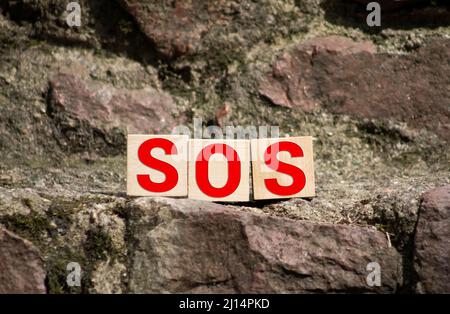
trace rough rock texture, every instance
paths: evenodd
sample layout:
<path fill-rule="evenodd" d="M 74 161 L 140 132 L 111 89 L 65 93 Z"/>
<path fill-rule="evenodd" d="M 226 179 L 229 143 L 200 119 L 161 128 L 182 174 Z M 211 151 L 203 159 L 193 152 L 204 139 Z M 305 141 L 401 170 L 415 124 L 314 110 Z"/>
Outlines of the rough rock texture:
<path fill-rule="evenodd" d="M 301 13 L 294 11 L 295 7 L 288 3 L 274 3 L 270 1 L 263 1 L 259 3 L 251 1 L 232 1 L 224 0 L 210 1 L 204 0 L 182 1 L 167 1 L 149 0 L 145 1 L 127 0 L 120 1 L 130 14 L 134 17 L 144 34 L 155 43 L 160 53 L 167 58 L 172 58 L 184 55 L 205 54 L 209 52 L 220 54 L 224 52 L 232 53 L 238 53 L 253 44 L 261 40 L 270 40 L 277 34 L 282 34 L 290 30 L 296 32 L 298 27 L 295 22 L 302 19 Z"/>
<path fill-rule="evenodd" d="M 46 275 L 39 252 L 35 246 L 30 242 L 5 229 L 0 226 L 0 293 L 46 293 L 46 288 L 44 282 Z"/>
<path fill-rule="evenodd" d="M 133 58 L 155 60 L 155 50 L 144 35 L 138 32 L 138 27 L 116 1 L 106 0 L 77 0 L 81 8 L 81 27 L 69 27 L 66 22 L 68 14 L 66 7 L 69 2 L 62 2 L 58 0 L 42 0 L 22 1 L 9 0 L 0 2 L 0 11 L 11 20 L 25 26 L 21 33 L 26 33 L 30 38 L 41 39 L 58 44 L 87 47 L 96 49 L 105 48 L 120 53 L 126 54 Z"/>
<path fill-rule="evenodd" d="M 312 98 L 313 91 L 322 87 L 313 85 L 315 71 L 314 66 L 314 59 L 317 54 L 337 54 L 346 56 L 363 52 L 372 53 L 376 52 L 375 46 L 369 42 L 355 42 L 348 38 L 337 36 L 329 36 L 331 37 L 316 38 L 306 41 L 299 46 L 290 51 L 285 52 L 278 61 L 274 64 L 272 75 L 261 80 L 259 90 L 261 94 L 269 98 L 274 104 L 291 108 L 294 107 L 299 107 L 303 110 L 309 112 L 315 109 L 319 105 L 316 100 Z"/>
<path fill-rule="evenodd" d="M 105 152 L 114 149 L 119 150 L 125 148 L 126 132 L 148 134 L 169 132 L 175 125 L 173 116 L 176 110 L 173 100 L 170 95 L 156 90 L 150 87 L 138 90 L 122 90 L 103 84 L 97 84 L 91 80 L 85 81 L 73 75 L 60 73 L 51 78 L 48 99 L 48 113 L 54 120 L 60 133 L 58 137 L 61 146 L 69 148 L 94 150 L 88 145 L 98 145 L 94 149 Z"/>
<path fill-rule="evenodd" d="M 342 225 L 316 224 L 262 216 L 240 211 L 236 208 L 198 201 L 157 198 L 141 198 L 133 201 L 130 224 L 130 230 L 133 238 L 130 292 L 210 292 L 269 293 L 292 292 L 332 292 L 355 291 L 394 292 L 402 280 L 401 275 L 399 254 L 389 246 L 385 234 L 376 230 Z M 366 264 L 375 261 L 382 265 L 382 286 L 371 289 L 366 283 Z"/>
<path fill-rule="evenodd" d="M 424 195 L 420 210 L 415 239 L 415 266 L 418 276 L 418 280 L 417 291 L 423 293 L 450 293 L 450 184 L 428 192 Z"/>
<path fill-rule="evenodd" d="M 259 89 L 260 93 L 268 98 L 275 104 L 309 112 L 322 106 L 331 112 L 366 118 L 388 118 L 404 122 L 416 128 L 424 128 L 432 130 L 447 140 L 450 138 L 450 94 L 447 88 L 450 83 L 446 75 L 450 70 L 450 66 L 446 60 L 450 59 L 450 40 L 440 41 L 432 41 L 415 53 L 405 56 L 371 53 L 370 49 L 365 49 L 366 45 L 359 46 L 342 39 L 335 45 L 336 39 L 320 39 L 319 44 L 331 40 L 329 44 L 339 48 L 332 51 L 318 48 L 311 53 L 311 43 L 301 44 L 284 52 L 274 65 L 272 73 L 261 81 Z"/>
<path fill-rule="evenodd" d="M 126 260 L 125 223 L 121 217 L 121 210 L 124 204 L 124 199 L 117 197 L 111 197 L 99 194 L 80 194 L 73 191 L 61 190 L 56 193 L 51 193 L 27 189 L 8 189 L 0 188 L 0 224 L 23 237 L 30 240 L 39 248 L 45 267 L 42 273 L 46 280 L 46 287 L 49 293 L 119 293 L 124 291 L 124 282 L 126 278 Z M 82 274 L 80 287 L 67 287 L 66 278 L 68 274 L 66 267 L 71 261 L 80 264 Z M 6 266 L 14 268 L 19 267 L 10 260 L 6 260 Z"/>
<path fill-rule="evenodd" d="M 377 47 L 370 41 L 363 41 L 357 42 L 349 38 L 333 35 L 334 36 L 329 36 L 310 39 L 303 42 L 300 49 L 308 54 L 312 57 L 318 53 L 327 53 L 345 55 L 349 55 L 357 53 L 365 52 L 372 53 L 376 53 Z"/>
<path fill-rule="evenodd" d="M 450 183 L 448 131 L 448 53 L 450 33 L 450 9 L 443 0 L 382 11 L 382 27 L 367 27 L 365 5 L 356 2 L 327 0 L 191 1 L 78 0 L 82 8 L 81 27 L 69 27 L 66 23 L 65 3 L 58 0 L 0 1 L 0 224 L 39 248 L 46 276 L 46 290 L 50 293 L 117 293 L 153 291 L 226 291 L 379 292 L 420 292 L 414 265 L 414 235 L 422 193 Z M 143 132 L 166 132 L 173 124 L 183 124 L 192 130 L 194 118 L 202 118 L 204 127 L 219 120 L 223 126 L 279 126 L 280 136 L 313 135 L 317 197 L 309 199 L 255 201 L 233 206 L 198 203 L 185 200 L 135 199 L 125 197 L 126 177 L 125 135 L 128 129 Z M 388 264 L 379 291 L 364 284 L 365 264 L 373 254 Z M 67 263 L 78 262 L 82 269 L 81 287 L 66 286 Z M 300 246 L 315 249 L 311 255 L 302 256 Z M 150 278 L 137 267 L 141 265 L 156 277 Z M 310 258 L 317 258 L 321 263 L 313 267 Z M 204 214 L 191 209 L 198 206 L 204 209 Z M 341 248 L 348 248 L 349 255 L 342 255 Z M 266 95 L 260 91 L 265 80 Z M 350 244 L 362 245 L 364 252 Z M 165 268 L 156 267 L 159 260 Z"/>

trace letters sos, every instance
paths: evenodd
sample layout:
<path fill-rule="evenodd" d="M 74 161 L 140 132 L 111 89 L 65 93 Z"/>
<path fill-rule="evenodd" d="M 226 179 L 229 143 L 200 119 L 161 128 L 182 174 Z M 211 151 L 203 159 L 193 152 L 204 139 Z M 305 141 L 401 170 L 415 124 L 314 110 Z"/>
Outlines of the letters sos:
<path fill-rule="evenodd" d="M 134 196 L 159 196 L 188 197 L 194 199 L 214 201 L 250 201 L 250 186 L 252 182 L 252 200 L 315 196 L 315 191 L 312 140 L 311 136 L 299 137 L 258 139 L 246 140 L 217 140 L 191 139 L 187 136 L 181 135 L 128 135 L 127 154 L 127 194 Z"/>

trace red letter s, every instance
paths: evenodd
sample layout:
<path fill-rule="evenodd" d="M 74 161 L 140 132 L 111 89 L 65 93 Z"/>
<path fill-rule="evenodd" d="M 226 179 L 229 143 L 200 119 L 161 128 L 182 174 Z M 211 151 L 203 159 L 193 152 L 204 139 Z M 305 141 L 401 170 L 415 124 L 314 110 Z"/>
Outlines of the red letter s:
<path fill-rule="evenodd" d="M 303 157 L 303 151 L 299 145 L 295 143 L 287 141 L 280 142 L 271 145 L 265 150 L 264 158 L 266 165 L 270 168 L 277 171 L 291 176 L 293 180 L 292 184 L 288 186 L 283 186 L 277 183 L 277 179 L 273 178 L 264 180 L 265 185 L 268 190 L 274 194 L 283 196 L 287 196 L 297 194 L 305 187 L 306 179 L 304 172 L 296 166 L 277 160 L 277 153 L 281 151 L 286 151 L 290 153 L 291 157 Z"/>
<path fill-rule="evenodd" d="M 162 148 L 167 155 L 177 154 L 177 149 L 173 142 L 167 139 L 161 138 L 154 138 L 148 140 L 141 144 L 138 150 L 138 155 L 139 159 L 144 165 L 162 172 L 165 174 L 165 179 L 162 183 L 157 183 L 151 180 L 150 175 L 137 174 L 137 181 L 142 188 L 151 192 L 166 192 L 174 188 L 178 182 L 178 172 L 173 166 L 163 161 L 157 159 L 151 156 L 151 152 L 153 148 Z"/>

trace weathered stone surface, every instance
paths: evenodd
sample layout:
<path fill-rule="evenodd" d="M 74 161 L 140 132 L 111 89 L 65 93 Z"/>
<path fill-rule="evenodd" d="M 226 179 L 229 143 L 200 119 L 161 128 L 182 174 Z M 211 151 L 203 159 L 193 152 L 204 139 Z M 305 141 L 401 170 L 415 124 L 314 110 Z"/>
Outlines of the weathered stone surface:
<path fill-rule="evenodd" d="M 99 147 L 106 149 L 123 149 L 127 131 L 131 133 L 157 133 L 168 132 L 175 124 L 173 116 L 176 112 L 176 107 L 171 96 L 163 92 L 158 91 L 150 87 L 138 90 L 122 90 L 106 84 L 97 84 L 91 81 L 86 81 L 74 75 L 59 73 L 50 79 L 49 98 L 49 114 L 54 120 L 62 136 L 60 143 L 64 146 L 71 146 L 75 149 L 87 149 Z"/>
<path fill-rule="evenodd" d="M 107 0 L 76 0 L 81 9 L 81 27 L 72 27 L 68 25 L 66 20 L 68 16 L 67 6 L 69 2 L 63 2 L 59 0 L 37 0 L 27 1 L 3 0 L 0 4 L 0 12 L 11 20 L 19 23 L 25 27 L 24 31 L 28 33 L 30 37 L 61 43 L 65 45 L 71 45 L 96 48 L 106 48 L 117 53 L 126 54 L 133 57 L 139 56 L 143 59 L 153 59 L 155 52 L 148 40 L 144 35 L 140 33 L 139 29 L 127 12 L 115 1 Z"/>
<path fill-rule="evenodd" d="M 433 131 L 447 140 L 450 138 L 450 110 L 448 106 L 450 95 L 447 90 L 450 80 L 447 74 L 450 70 L 450 66 L 447 61 L 450 57 L 450 39 L 430 42 L 416 52 L 406 55 L 373 54 L 369 49 L 347 49 L 338 48 L 330 52 L 330 49 L 316 49 L 311 53 L 311 43 L 301 44 L 284 52 L 275 63 L 271 74 L 261 80 L 259 87 L 260 93 L 270 99 L 274 104 L 308 112 L 321 108 L 335 113 L 367 118 L 391 119 L 407 123 L 414 128 L 425 128 Z M 333 39 L 329 46 L 334 46 Z"/>
<path fill-rule="evenodd" d="M 113 294 L 124 293 L 123 287 L 124 287 L 123 281 L 126 276 L 126 272 L 127 270 L 125 265 L 121 263 L 115 262 L 111 262 L 107 261 L 98 263 L 93 271 L 91 280 L 92 282 L 92 287 L 89 291 L 90 293 Z"/>
<path fill-rule="evenodd" d="M 261 80 L 259 88 L 260 93 L 270 99 L 274 104 L 290 108 L 298 106 L 303 110 L 308 112 L 313 110 L 320 105 L 312 96 L 310 90 L 317 87 L 312 85 L 310 81 L 314 79 L 314 66 L 311 62 L 318 53 L 350 55 L 350 54 L 362 52 L 374 53 L 376 50 L 373 44 L 369 42 L 357 43 L 348 38 L 337 36 L 328 36 L 330 37 L 317 38 L 308 40 L 291 51 L 284 52 L 280 59 L 274 64 L 272 75 Z"/>
<path fill-rule="evenodd" d="M 445 125 L 446 114 L 441 109 L 448 104 L 448 64 L 449 6 L 442 1 L 387 10 L 383 5 L 381 27 L 368 27 L 366 6 L 352 1 L 317 0 L 143 1 L 80 0 L 83 27 L 69 27 L 65 20 L 67 3 L 58 0 L 2 1 L 0 5 L 0 225 L 37 246 L 45 266 L 48 293 L 125 293 L 132 291 L 244 292 L 248 291 L 339 292 L 409 292 L 416 283 L 412 263 L 414 233 L 420 203 L 419 196 L 425 191 L 450 183 L 448 164 L 450 147 L 432 133 L 420 131 L 426 125 L 438 131 Z M 248 203 L 244 206 L 228 207 L 202 203 L 206 211 L 188 211 L 188 200 L 155 201 L 155 205 L 138 204 L 124 197 L 126 171 L 125 130 L 129 120 L 135 121 L 134 108 L 115 113 L 116 101 L 108 102 L 108 95 L 141 99 L 141 94 L 170 94 L 189 120 L 197 116 L 209 125 L 217 111 L 228 106 L 222 125 L 279 125 L 281 134 L 315 136 L 315 148 L 317 198 Z M 272 83 L 274 91 L 293 89 L 280 96 L 293 110 L 268 104 L 257 92 L 258 82 L 280 54 L 302 49 L 302 56 L 291 55 L 293 66 L 279 69 L 298 81 Z M 380 254 L 384 287 L 372 290 L 365 285 L 366 263 Z M 73 77 L 62 89 L 65 103 L 59 106 L 47 86 L 61 72 Z M 83 270 L 81 287 L 66 286 L 67 263 L 78 262 Z M 399 275 L 394 279 L 392 263 L 386 245 L 388 238 L 402 257 L 403 287 Z M 319 107 L 322 113 L 304 114 Z M 305 257 L 300 247 L 313 252 Z M 77 99 L 83 99 L 85 106 L 78 107 Z M 295 43 L 305 38 L 301 49 Z M 173 120 L 182 124 L 184 115 Z M 353 38 L 356 42 L 329 34 Z M 148 119 L 158 127 L 159 120 Z"/>
<path fill-rule="evenodd" d="M 227 51 L 239 51 L 243 48 L 247 48 L 259 40 L 271 40 L 276 34 L 284 36 L 289 30 L 293 32 L 298 31 L 298 22 L 301 18 L 301 14 L 294 5 L 285 4 L 269 1 L 263 1 L 259 3 L 252 1 L 232 1 L 224 0 L 210 1 L 200 0 L 188 1 L 122 0 L 120 1 L 129 13 L 134 17 L 144 34 L 154 42 L 162 55 L 168 58 L 173 58 L 184 55 L 204 54 L 211 50 L 221 54 L 220 49 Z"/>
<path fill-rule="evenodd" d="M 377 49 L 373 43 L 369 41 L 357 42 L 351 39 L 346 37 L 338 36 L 334 35 L 334 36 L 321 37 L 315 38 L 310 39 L 303 42 L 301 49 L 308 54 L 312 56 L 318 53 L 333 53 L 337 54 L 348 55 L 363 52 L 376 53 Z"/>
<path fill-rule="evenodd" d="M 45 267 L 47 287 L 49 293 L 117 293 L 124 292 L 125 286 L 123 282 L 126 278 L 126 264 L 127 246 L 125 238 L 126 229 L 125 222 L 119 214 L 124 206 L 125 198 L 86 193 L 80 194 L 74 191 L 60 190 L 48 193 L 33 189 L 8 189 L 0 188 L 0 225 L 26 239 L 30 241 L 38 248 Z M 81 286 L 68 287 L 66 283 L 67 271 L 66 266 L 73 261 L 80 265 L 82 272 Z"/>
<path fill-rule="evenodd" d="M 450 184 L 442 187 L 432 190 L 424 194 L 422 203 L 419 214 L 419 218 L 416 230 L 415 243 L 415 266 L 418 276 L 418 280 L 417 291 L 424 293 L 450 293 Z"/>
<path fill-rule="evenodd" d="M 46 276 L 41 258 L 37 249 L 31 242 L 23 239 L 0 226 L 0 293 L 46 293 L 45 280 Z"/>
<path fill-rule="evenodd" d="M 0 186 L 0 217 L 8 215 L 27 215 L 31 213 L 35 213 L 40 215 L 44 214 L 50 203 L 50 201 L 40 196 L 35 190 L 31 189 L 6 189 Z"/>
<path fill-rule="evenodd" d="M 234 292 L 247 293 L 318 292 L 394 292 L 401 281 L 399 254 L 388 243 L 384 234 L 373 229 L 342 225 L 317 224 L 270 217 L 243 211 L 235 207 L 229 207 L 217 204 L 183 199 L 179 200 L 160 198 L 138 198 L 131 205 L 130 233 L 133 239 L 129 284 L 131 292 Z M 370 288 L 366 283 L 366 265 L 374 260 L 382 266 L 382 287 Z"/>

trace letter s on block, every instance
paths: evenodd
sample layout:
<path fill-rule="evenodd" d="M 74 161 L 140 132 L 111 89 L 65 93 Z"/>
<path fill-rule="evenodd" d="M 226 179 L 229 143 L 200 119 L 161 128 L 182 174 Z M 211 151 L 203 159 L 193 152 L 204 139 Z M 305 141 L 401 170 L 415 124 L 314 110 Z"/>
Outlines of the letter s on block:
<path fill-rule="evenodd" d="M 291 157 L 303 157 L 303 150 L 298 144 L 287 141 L 282 141 L 271 145 L 267 148 L 264 154 L 264 160 L 266 165 L 273 170 L 292 176 L 293 182 L 290 186 L 283 186 L 279 184 L 276 178 L 265 179 L 264 183 L 266 187 L 271 193 L 282 196 L 287 196 L 297 194 L 305 187 L 306 181 L 305 173 L 299 168 L 293 165 L 277 160 L 277 154 L 281 151 L 286 151 L 290 153 Z"/>
<path fill-rule="evenodd" d="M 138 155 L 139 160 L 145 165 L 156 170 L 160 171 L 165 174 L 165 179 L 163 182 L 159 183 L 152 181 L 149 175 L 137 174 L 137 180 L 140 186 L 144 189 L 151 192 L 166 192 L 174 188 L 178 182 L 178 171 L 170 164 L 155 158 L 151 155 L 151 151 L 155 148 L 159 148 L 163 149 L 164 153 L 168 155 L 177 154 L 177 149 L 174 143 L 167 139 L 163 138 L 153 138 L 144 142 L 139 146 Z"/>
<path fill-rule="evenodd" d="M 251 139 L 252 168 L 253 180 L 253 195 L 255 200 L 288 198 L 297 197 L 311 197 L 315 196 L 314 164 L 313 157 L 313 138 L 310 136 L 302 136 L 300 137 L 256 139 Z"/>

